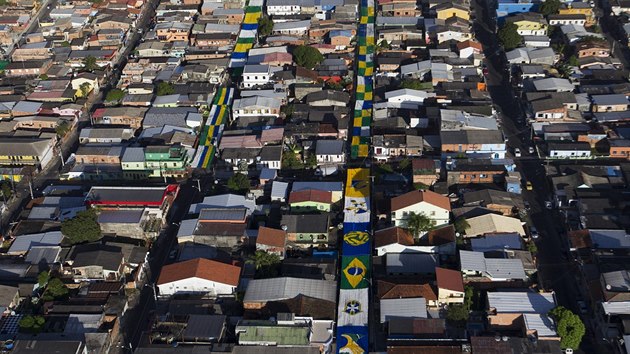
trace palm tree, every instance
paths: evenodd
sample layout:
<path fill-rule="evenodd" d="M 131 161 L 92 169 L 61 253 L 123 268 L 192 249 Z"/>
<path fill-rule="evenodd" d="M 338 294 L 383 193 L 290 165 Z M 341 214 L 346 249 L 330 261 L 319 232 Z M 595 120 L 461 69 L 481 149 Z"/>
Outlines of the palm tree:
<path fill-rule="evenodd" d="M 454 220 L 453 225 L 455 229 L 456 232 L 460 234 L 464 234 L 466 229 L 470 227 L 470 226 L 465 217 L 459 217 Z"/>
<path fill-rule="evenodd" d="M 251 263 L 255 265 L 256 272 L 257 278 L 267 278 L 277 276 L 278 270 L 277 268 L 281 261 L 279 256 L 277 254 L 269 253 L 261 250 L 257 250 L 254 255 L 250 257 L 247 261 L 247 263 Z"/>
<path fill-rule="evenodd" d="M 427 216 L 423 213 L 419 213 L 411 212 L 408 216 L 406 220 L 406 229 L 413 234 L 414 237 L 419 238 L 420 234 L 428 231 L 434 228 L 433 221 Z"/>

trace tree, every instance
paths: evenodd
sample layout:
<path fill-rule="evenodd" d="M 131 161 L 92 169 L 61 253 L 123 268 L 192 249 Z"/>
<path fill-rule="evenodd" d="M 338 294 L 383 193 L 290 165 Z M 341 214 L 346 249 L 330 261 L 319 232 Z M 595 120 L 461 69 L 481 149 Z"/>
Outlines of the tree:
<path fill-rule="evenodd" d="M 323 55 L 316 48 L 304 45 L 301 45 L 296 47 L 293 51 L 293 59 L 297 65 L 308 69 L 312 69 L 324 59 Z"/>
<path fill-rule="evenodd" d="M 269 36 L 272 32 L 273 28 L 273 21 L 267 16 L 262 16 L 258 21 L 258 33 L 261 37 L 265 37 Z"/>
<path fill-rule="evenodd" d="M 411 212 L 408 216 L 405 222 L 406 224 L 406 229 L 412 233 L 414 237 L 419 237 L 421 233 L 431 230 L 434 226 L 432 220 L 427 216 L 423 213 L 419 213 Z"/>
<path fill-rule="evenodd" d="M 531 242 L 527 243 L 527 249 L 530 253 L 534 254 L 538 252 L 538 250 L 536 245 L 533 241 L 529 241 Z"/>
<path fill-rule="evenodd" d="M 86 98 L 92 90 L 92 87 L 90 83 L 86 82 L 85 82 L 80 85 L 79 89 L 81 93 L 81 97 Z"/>
<path fill-rule="evenodd" d="M 571 55 L 567 61 L 567 64 L 572 67 L 579 66 L 579 62 L 576 56 L 575 55 Z"/>
<path fill-rule="evenodd" d="M 465 305 L 461 304 L 449 304 L 447 310 L 446 317 L 447 321 L 448 321 L 455 325 L 460 327 L 465 324 L 465 323 L 469 318 L 469 309 Z"/>
<path fill-rule="evenodd" d="M 550 15 L 555 14 L 557 13 L 561 5 L 561 4 L 560 0 L 545 0 L 540 7 L 540 11 L 539 12 L 546 17 Z"/>
<path fill-rule="evenodd" d="M 65 220 L 62 222 L 61 229 L 63 235 L 73 244 L 88 242 L 92 242 L 100 239 L 102 236 L 100 227 L 97 221 L 97 214 L 95 209 L 91 208 L 84 211 L 78 212 L 74 218 Z"/>
<path fill-rule="evenodd" d="M 462 234 L 464 234 L 466 229 L 470 227 L 470 226 L 465 217 L 459 217 L 454 220 L 453 225 L 457 233 Z"/>
<path fill-rule="evenodd" d="M 50 273 L 47 271 L 43 271 L 39 273 L 37 278 L 38 284 L 41 287 L 39 288 L 43 288 L 48 282 L 50 278 Z"/>
<path fill-rule="evenodd" d="M 40 80 L 48 80 L 48 75 L 44 74 L 41 74 L 39 77 Z"/>
<path fill-rule="evenodd" d="M 123 99 L 125 94 L 123 90 L 115 88 L 116 89 L 111 89 L 107 94 L 105 100 L 110 102 L 114 102 L 119 101 Z"/>
<path fill-rule="evenodd" d="M 277 276 L 279 272 L 278 269 L 281 261 L 280 257 L 276 254 L 260 250 L 256 250 L 255 254 L 246 262 L 255 264 L 256 274 L 256 278 L 269 278 Z"/>
<path fill-rule="evenodd" d="M 63 137 L 70 131 L 71 127 L 71 125 L 66 121 L 61 121 L 63 122 L 59 123 L 55 129 L 55 131 L 58 137 L 62 138 Z"/>
<path fill-rule="evenodd" d="M 245 194 L 249 192 L 250 184 L 249 180 L 246 175 L 240 173 L 236 173 L 228 179 L 227 184 L 228 189 L 234 192 Z"/>
<path fill-rule="evenodd" d="M 558 306 L 550 311 L 548 315 L 555 321 L 558 335 L 561 337 L 561 348 L 567 348 L 576 349 L 578 348 L 585 333 L 585 327 L 579 316 L 567 309 L 561 306 Z"/>
<path fill-rule="evenodd" d="M 505 50 L 511 50 L 517 47 L 521 44 L 522 39 L 521 35 L 517 33 L 518 26 L 511 22 L 506 22 L 502 28 L 498 32 L 498 37 L 503 46 Z"/>
<path fill-rule="evenodd" d="M 67 298 L 69 293 L 68 287 L 58 278 L 53 278 L 49 280 L 49 281 L 46 287 L 43 297 L 44 301 L 58 300 L 62 300 Z"/>
<path fill-rule="evenodd" d="M 403 79 L 400 85 L 400 88 L 411 89 L 418 90 L 422 90 L 424 87 L 423 82 L 419 80 L 415 79 Z"/>
<path fill-rule="evenodd" d="M 304 164 L 302 160 L 301 151 L 302 151 L 301 147 L 297 144 L 287 144 L 287 150 L 282 156 L 282 161 L 281 161 L 283 169 L 294 170 L 304 169 Z"/>
<path fill-rule="evenodd" d="M 42 329 L 45 322 L 44 317 L 40 316 L 36 316 L 26 315 L 18 322 L 19 328 L 21 332 L 32 333 L 39 333 Z"/>
<path fill-rule="evenodd" d="M 4 197 L 2 198 L 9 199 L 13 193 L 10 184 L 8 180 L 4 180 L 0 181 L 0 192 L 3 196 Z"/>
<path fill-rule="evenodd" d="M 156 94 L 159 96 L 163 96 L 167 95 L 174 94 L 175 91 L 173 86 L 170 82 L 161 81 L 157 86 Z"/>
<path fill-rule="evenodd" d="M 384 50 L 389 50 L 392 48 L 390 43 L 386 40 L 382 40 L 377 43 L 376 50 L 378 52 L 380 52 Z"/>
<path fill-rule="evenodd" d="M 97 61 L 97 59 L 93 56 L 89 55 L 84 58 L 82 62 L 83 66 L 83 70 L 86 71 L 92 72 L 98 68 Z"/>
<path fill-rule="evenodd" d="M 313 168 L 317 167 L 317 162 L 316 155 L 313 153 L 309 153 L 306 158 L 306 160 L 304 164 L 307 167 L 312 169 Z"/>

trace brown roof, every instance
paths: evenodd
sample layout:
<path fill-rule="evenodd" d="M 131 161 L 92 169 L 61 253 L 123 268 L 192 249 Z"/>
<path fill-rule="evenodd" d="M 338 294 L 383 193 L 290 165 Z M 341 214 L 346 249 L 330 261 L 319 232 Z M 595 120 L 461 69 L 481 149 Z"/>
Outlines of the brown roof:
<path fill-rule="evenodd" d="M 481 51 L 483 49 L 482 44 L 476 41 L 472 40 L 465 40 L 467 41 L 459 42 L 457 45 L 457 49 L 460 50 L 469 47 L 471 47 Z"/>
<path fill-rule="evenodd" d="M 304 68 L 305 67 L 296 66 L 296 77 L 302 77 L 310 79 L 313 81 L 316 81 L 318 77 L 317 78 L 317 74 L 315 71 Z"/>
<path fill-rule="evenodd" d="M 423 297 L 429 301 L 433 300 L 433 301 L 437 300 L 437 295 L 434 289 L 427 283 L 423 284 L 413 283 L 409 284 L 401 283 L 395 283 L 383 280 L 377 280 L 377 297 L 380 299 L 389 299 L 408 298 Z"/>
<path fill-rule="evenodd" d="M 429 231 L 424 239 L 426 239 L 427 244 L 430 245 L 437 246 L 456 241 L 455 229 L 453 225 L 446 225 L 446 226 L 434 229 Z"/>
<path fill-rule="evenodd" d="M 408 246 L 414 245 L 414 241 L 412 235 L 406 230 L 402 228 L 398 227 L 390 227 L 390 228 L 379 230 L 374 233 L 374 243 L 375 247 L 380 247 L 392 244 L 397 243 Z"/>
<path fill-rule="evenodd" d="M 432 159 L 422 158 L 414 158 L 416 159 L 412 159 L 412 168 L 414 171 L 417 170 L 423 170 L 427 169 L 430 170 L 434 170 L 435 168 L 435 164 L 433 160 Z"/>
<path fill-rule="evenodd" d="M 393 318 L 389 320 L 389 334 L 401 334 L 424 335 L 428 334 L 433 335 L 442 335 L 446 333 L 446 323 L 445 319 L 433 318 Z"/>
<path fill-rule="evenodd" d="M 286 232 L 282 230 L 265 227 L 259 227 L 258 235 L 256 240 L 257 244 L 266 245 L 276 247 L 285 247 L 286 241 Z"/>
<path fill-rule="evenodd" d="M 335 315 L 337 308 L 337 304 L 334 302 L 310 297 L 300 294 L 293 298 L 280 301 L 267 302 L 262 312 L 263 318 L 268 318 L 272 316 L 276 316 L 279 313 L 293 313 L 297 316 L 304 316 L 313 317 L 313 319 L 328 319 L 332 320 L 336 318 Z"/>
<path fill-rule="evenodd" d="M 464 292 L 464 287 L 463 282 L 462 275 L 460 271 L 453 270 L 444 268 L 436 267 L 436 273 L 437 283 L 439 288 L 445 289 L 453 291 Z"/>
<path fill-rule="evenodd" d="M 505 341 L 498 341 L 493 337 L 472 337 L 471 342 L 472 352 L 476 354 L 500 354 L 511 353 L 512 351 L 509 343 Z"/>
<path fill-rule="evenodd" d="M 388 346 L 387 350 L 387 354 L 463 354 L 461 346 L 434 346 L 428 345 L 426 346 Z"/>
<path fill-rule="evenodd" d="M 163 267 L 158 280 L 158 285 L 164 284 L 180 280 L 194 277 L 229 285 L 236 286 L 238 285 L 240 277 L 241 268 L 236 266 L 202 258 L 197 258 L 191 260 L 167 265 Z"/>
<path fill-rule="evenodd" d="M 232 223 L 210 222 L 199 222 L 193 234 L 196 236 L 223 236 L 227 237 L 231 236 L 236 237 L 241 237 L 244 235 L 247 224 L 243 223 Z"/>
<path fill-rule="evenodd" d="M 567 235 L 571 247 L 577 249 L 588 248 L 592 248 L 592 242 L 590 236 L 589 229 L 583 229 L 579 230 L 568 231 Z"/>
<path fill-rule="evenodd" d="M 309 189 L 310 190 L 293 191 L 290 193 L 289 200 L 289 204 L 296 203 L 305 202 L 309 201 L 321 203 L 326 203 L 330 204 L 332 199 L 332 192 L 328 191 L 325 191 Z"/>
<path fill-rule="evenodd" d="M 406 207 L 422 202 L 426 202 L 439 207 L 450 211 L 451 210 L 449 198 L 428 190 L 418 190 L 409 192 L 391 199 L 391 211 L 399 210 Z"/>

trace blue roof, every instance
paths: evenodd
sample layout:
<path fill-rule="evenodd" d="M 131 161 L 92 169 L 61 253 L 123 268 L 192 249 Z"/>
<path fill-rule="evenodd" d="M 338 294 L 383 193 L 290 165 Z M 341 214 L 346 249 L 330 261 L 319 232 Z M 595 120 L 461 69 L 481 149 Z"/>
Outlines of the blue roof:
<path fill-rule="evenodd" d="M 509 249 L 518 250 L 522 249 L 521 236 L 517 233 L 503 233 L 501 234 L 495 234 L 480 238 L 475 238 L 471 239 L 471 245 L 473 251 L 482 252 L 500 250 L 505 249 Z"/>
<path fill-rule="evenodd" d="M 349 30 L 332 30 L 330 31 L 329 32 L 329 37 L 341 36 L 346 37 L 350 37 L 352 36 L 352 32 Z"/>

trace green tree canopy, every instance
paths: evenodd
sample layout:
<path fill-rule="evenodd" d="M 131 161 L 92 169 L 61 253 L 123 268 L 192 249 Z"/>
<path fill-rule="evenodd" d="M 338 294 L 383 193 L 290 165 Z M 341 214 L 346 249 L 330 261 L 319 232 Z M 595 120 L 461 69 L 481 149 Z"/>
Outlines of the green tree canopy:
<path fill-rule="evenodd" d="M 244 194 L 248 192 L 250 188 L 250 184 L 249 180 L 246 175 L 240 173 L 236 173 L 228 179 L 227 184 L 228 189 L 234 192 Z"/>
<path fill-rule="evenodd" d="M 46 301 L 59 300 L 63 300 L 67 298 L 69 294 L 69 290 L 65 284 L 61 280 L 57 278 L 51 278 L 48 282 L 46 289 L 42 298 Z"/>
<path fill-rule="evenodd" d="M 545 0 L 540 7 L 540 13 L 544 15 L 545 17 L 557 13 L 561 5 L 561 4 L 560 0 Z"/>
<path fill-rule="evenodd" d="M 299 170 L 304 168 L 304 164 L 302 160 L 301 151 L 302 150 L 300 146 L 296 144 L 288 144 L 287 147 L 287 151 L 284 152 L 282 156 L 282 161 L 281 161 L 283 169 L 292 170 Z"/>
<path fill-rule="evenodd" d="M 316 48 L 304 45 L 300 45 L 293 49 L 293 59 L 298 66 L 304 67 L 308 69 L 312 69 L 324 59 L 323 55 Z"/>
<path fill-rule="evenodd" d="M 110 102 L 114 102 L 119 101 L 123 99 L 125 94 L 123 90 L 115 88 L 108 91 L 105 100 Z"/>
<path fill-rule="evenodd" d="M 267 16 L 263 16 L 259 18 L 258 23 L 258 33 L 261 37 L 265 37 L 269 36 L 272 32 L 273 28 L 273 21 Z"/>
<path fill-rule="evenodd" d="M 85 82 L 81 84 L 79 88 L 81 92 L 81 97 L 86 98 L 92 90 L 90 83 L 86 82 Z"/>
<path fill-rule="evenodd" d="M 45 323 L 44 317 L 40 316 L 35 316 L 27 315 L 20 319 L 18 324 L 19 326 L 20 332 L 31 333 L 39 333 L 42 329 Z"/>
<path fill-rule="evenodd" d="M 417 213 L 411 212 L 405 221 L 405 228 L 415 236 L 413 237 L 419 237 L 421 233 L 431 230 L 434 226 L 432 220 L 428 216 L 423 213 Z"/>
<path fill-rule="evenodd" d="M 97 61 L 97 59 L 93 56 L 89 55 L 84 58 L 82 62 L 83 66 L 83 70 L 86 71 L 92 72 L 98 68 Z"/>
<path fill-rule="evenodd" d="M 453 225 L 457 233 L 464 234 L 466 229 L 470 226 L 465 217 L 459 217 L 454 220 Z"/>
<path fill-rule="evenodd" d="M 400 88 L 412 89 L 417 90 L 425 90 L 429 88 L 432 88 L 432 83 L 428 82 L 422 82 L 421 80 L 415 79 L 403 79 L 400 84 Z"/>
<path fill-rule="evenodd" d="M 281 261 L 280 257 L 276 254 L 260 250 L 256 250 L 255 254 L 246 262 L 255 264 L 257 278 L 269 278 L 277 276 L 279 273 L 279 266 Z"/>
<path fill-rule="evenodd" d="M 63 137 L 70 131 L 71 127 L 71 125 L 66 121 L 61 121 L 63 122 L 59 123 L 55 129 L 55 131 L 58 137 L 62 138 Z"/>
<path fill-rule="evenodd" d="M 163 96 L 168 95 L 176 93 L 175 92 L 173 85 L 168 82 L 162 81 L 157 85 L 156 94 L 159 96 Z"/>
<path fill-rule="evenodd" d="M 498 37 L 503 46 L 506 51 L 512 50 L 520 45 L 522 41 L 521 35 L 517 33 L 518 26 L 511 22 L 507 22 L 498 30 Z"/>
<path fill-rule="evenodd" d="M 100 227 L 97 221 L 96 209 L 90 208 L 84 211 L 78 212 L 74 218 L 65 220 L 62 222 L 61 229 L 63 235 L 73 244 L 85 242 L 92 242 L 100 239 L 102 236 Z"/>
<path fill-rule="evenodd" d="M 50 273 L 47 271 L 43 271 L 39 273 L 37 278 L 38 284 L 41 287 L 45 287 L 48 282 L 50 278 Z"/>
<path fill-rule="evenodd" d="M 550 311 L 548 315 L 555 321 L 558 335 L 561 337 L 561 348 L 565 348 L 578 349 L 585 332 L 585 327 L 580 317 L 569 310 L 561 306 L 558 306 Z"/>
<path fill-rule="evenodd" d="M 10 181 L 8 180 L 1 180 L 0 183 L 0 192 L 3 196 L 5 199 L 9 199 L 13 193 L 12 189 L 11 188 Z"/>

